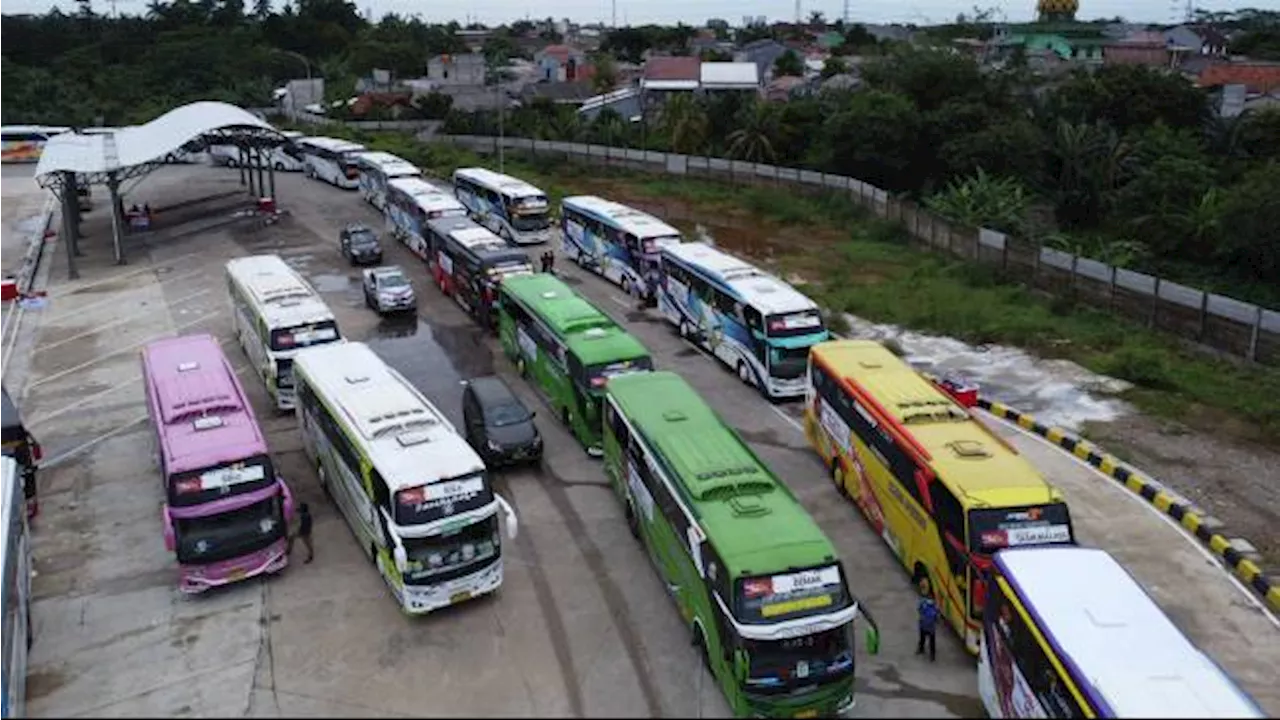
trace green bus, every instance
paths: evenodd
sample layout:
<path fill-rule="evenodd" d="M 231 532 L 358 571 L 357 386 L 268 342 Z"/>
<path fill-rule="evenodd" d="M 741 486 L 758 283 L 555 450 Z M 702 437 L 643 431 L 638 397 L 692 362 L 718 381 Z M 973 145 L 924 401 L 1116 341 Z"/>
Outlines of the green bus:
<path fill-rule="evenodd" d="M 854 707 L 854 619 L 860 614 L 868 618 L 868 651 L 878 653 L 879 631 L 849 589 L 845 572 L 832 544 L 791 492 L 679 375 L 664 371 L 611 379 L 607 385 L 603 429 L 606 474 L 624 505 L 629 528 L 645 547 L 701 651 L 703 660 L 738 717 L 810 717 L 847 716 Z"/>
<path fill-rule="evenodd" d="M 499 288 L 498 306 L 499 334 L 504 351 L 515 363 L 520 374 L 535 387 L 592 457 L 601 457 L 600 412 L 605 383 L 611 378 L 630 373 L 651 371 L 653 366 L 648 350 L 604 313 L 576 293 L 554 275 L 541 273 L 505 278 Z"/>

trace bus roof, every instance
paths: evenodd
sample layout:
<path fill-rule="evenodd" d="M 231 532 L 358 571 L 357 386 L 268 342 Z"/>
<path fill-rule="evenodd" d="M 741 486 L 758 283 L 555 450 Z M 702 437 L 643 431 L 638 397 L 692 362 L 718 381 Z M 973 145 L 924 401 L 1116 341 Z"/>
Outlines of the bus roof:
<path fill-rule="evenodd" d="M 388 178 L 421 176 L 421 170 L 411 162 L 390 153 L 379 151 L 367 151 L 360 153 L 356 156 L 358 164 L 369 166 L 380 171 Z"/>
<path fill-rule="evenodd" d="M 462 177 L 492 189 L 513 198 L 534 197 L 545 197 L 546 195 L 542 190 L 520 179 L 479 167 L 458 168 L 454 174 L 455 178 Z"/>
<path fill-rule="evenodd" d="M 290 327 L 335 319 L 333 313 L 318 294 L 294 269 L 290 267 L 277 255 L 258 255 L 232 259 L 226 263 L 227 272 L 257 304 L 267 325 L 272 328 Z"/>
<path fill-rule="evenodd" d="M 425 180 L 420 176 L 403 176 L 390 179 L 387 183 L 388 187 L 397 191 L 413 199 L 416 205 L 426 212 L 431 212 L 449 210 L 466 210 L 453 194 Z"/>
<path fill-rule="evenodd" d="M 689 242 L 663 247 L 661 251 L 664 256 L 670 256 L 687 265 L 696 267 L 744 302 L 754 307 L 766 315 L 784 314 L 819 309 L 815 302 L 778 278 L 743 260 L 702 242 Z"/>
<path fill-rule="evenodd" d="M 533 310 L 562 339 L 583 364 L 590 365 L 649 356 L 649 352 L 640 342 L 620 327 L 607 315 L 577 294 L 559 278 L 546 272 L 527 275 L 507 277 L 502 284 L 502 289 Z"/>
<path fill-rule="evenodd" d="M 929 456 L 925 461 L 946 485 L 975 504 L 996 506 L 1029 505 L 1061 501 L 1061 495 L 1035 468 L 950 397 L 878 342 L 867 340 L 836 340 L 816 344 L 811 350 L 832 372 L 854 384 L 873 399 L 888 416 L 889 421 L 914 440 Z"/>
<path fill-rule="evenodd" d="M 337 153 L 356 152 L 361 152 L 365 151 L 365 146 L 361 144 L 345 140 L 323 136 L 307 136 L 296 141 L 302 144 L 308 144 L 321 149 L 332 151 Z"/>
<path fill-rule="evenodd" d="M 158 340 L 148 344 L 142 350 L 143 379 L 150 391 L 149 413 L 158 433 L 166 472 L 171 474 L 207 468 L 215 465 L 267 453 L 267 445 L 243 389 L 217 341 L 210 334 L 198 334 Z"/>
<path fill-rule="evenodd" d="M 33 125 L 5 125 L 0 128 L 0 134 L 19 133 L 42 133 L 50 135 L 58 134 L 71 131 L 71 127 L 61 126 Z"/>
<path fill-rule="evenodd" d="M 836 561 L 835 547 L 787 488 L 681 376 L 668 370 L 617 376 L 609 380 L 605 389 L 653 451 L 660 457 L 673 483 L 683 490 L 682 501 L 695 516 L 734 576 L 766 574 L 790 568 L 802 568 Z"/>
<path fill-rule="evenodd" d="M 364 343 L 349 342 L 319 346 L 300 351 L 294 364 L 343 424 L 350 436 L 360 442 L 372 463 L 386 481 L 391 492 L 484 471 L 484 464 L 444 415 L 406 379 L 387 364 Z"/>
<path fill-rule="evenodd" d="M 13 514 L 17 512 L 26 512 L 16 460 L 8 455 L 2 455 L 0 461 L 0 532 L 0 558 L 8 558 L 10 550 L 9 546 L 9 529 L 13 520 Z M 5 611 L 9 611 L 10 588 L 0 584 L 0 590 L 4 593 L 5 603 Z M 8 658 L 4 658 L 5 681 L 9 681 L 7 676 L 10 671 Z M 0 574 L 0 583 L 3 583 L 10 575 L 6 572 Z"/>
<path fill-rule="evenodd" d="M 569 207 L 613 225 L 619 229 L 640 239 L 663 237 L 680 236 L 680 231 L 649 214 L 622 204 L 595 196 L 573 196 L 562 199 L 562 206 Z"/>
<path fill-rule="evenodd" d="M 1202 718 L 1265 717 L 1256 704 L 1214 661 L 1196 647 L 1177 627 L 1128 572 L 1105 551 L 1077 546 L 1006 549 L 995 553 L 995 562 L 1052 646 L 1084 684 L 1081 690 L 1113 711 L 1105 715 L 1117 717 L 1191 717 Z"/>

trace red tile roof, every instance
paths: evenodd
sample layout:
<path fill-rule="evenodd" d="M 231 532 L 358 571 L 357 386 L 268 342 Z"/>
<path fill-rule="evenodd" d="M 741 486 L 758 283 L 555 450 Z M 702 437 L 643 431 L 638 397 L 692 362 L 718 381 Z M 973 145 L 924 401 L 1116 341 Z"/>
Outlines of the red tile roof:
<path fill-rule="evenodd" d="M 696 81 L 700 80 L 700 58 L 687 56 L 650 57 L 645 64 L 644 76 L 645 80 L 687 80 Z"/>
<path fill-rule="evenodd" d="M 553 57 L 562 64 L 567 63 L 569 58 L 573 55 L 582 53 L 569 45 L 557 44 L 559 45 L 549 45 L 542 49 L 541 54 Z"/>
<path fill-rule="evenodd" d="M 1265 93 L 1280 87 L 1280 64 L 1233 63 L 1208 66 L 1199 77 L 1197 83 L 1201 87 L 1213 87 L 1225 85 L 1244 84 L 1249 92 L 1258 93 Z"/>

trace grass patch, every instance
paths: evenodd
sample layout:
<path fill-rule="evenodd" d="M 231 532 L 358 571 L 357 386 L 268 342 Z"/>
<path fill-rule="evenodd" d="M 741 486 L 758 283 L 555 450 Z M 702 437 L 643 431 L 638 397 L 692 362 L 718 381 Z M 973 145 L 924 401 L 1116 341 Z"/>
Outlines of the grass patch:
<path fill-rule="evenodd" d="M 664 177 L 642 172 L 584 164 L 550 156 L 531 157 L 509 152 L 505 158 L 506 171 L 540 186 L 554 201 L 581 189 L 586 177 L 624 185 L 628 193 L 679 201 L 713 218 L 727 212 L 781 225 L 813 227 L 833 237 L 847 237 L 826 251 L 783 254 L 781 266 L 802 271 L 811 283 L 804 290 L 828 309 L 833 329 L 844 327 L 842 311 L 872 320 L 953 336 L 972 343 L 997 343 L 1023 347 L 1044 357 L 1070 359 L 1093 371 L 1134 383 L 1124 397 L 1149 414 L 1181 421 L 1210 433 L 1242 436 L 1280 448 L 1280 369 L 1222 361 L 1179 345 L 1174 339 L 1097 311 L 1033 294 L 1020 286 L 1003 283 L 993 270 L 912 247 L 902 226 L 870 217 L 866 211 L 834 193 L 804 194 L 784 186 L 743 187 L 709 180 Z M 425 144 L 404 133 L 370 133 L 333 125 L 323 131 L 402 156 L 443 178 L 464 165 L 495 165 L 491 157 L 446 144 Z"/>

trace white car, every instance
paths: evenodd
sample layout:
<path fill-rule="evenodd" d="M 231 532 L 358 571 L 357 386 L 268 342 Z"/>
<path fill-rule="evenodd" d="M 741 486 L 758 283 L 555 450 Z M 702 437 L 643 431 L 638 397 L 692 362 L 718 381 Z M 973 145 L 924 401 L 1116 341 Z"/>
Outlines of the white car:
<path fill-rule="evenodd" d="M 403 312 L 416 312 L 416 298 L 411 284 L 399 266 L 381 266 L 363 270 L 363 292 L 366 305 L 380 313 Z"/>

